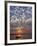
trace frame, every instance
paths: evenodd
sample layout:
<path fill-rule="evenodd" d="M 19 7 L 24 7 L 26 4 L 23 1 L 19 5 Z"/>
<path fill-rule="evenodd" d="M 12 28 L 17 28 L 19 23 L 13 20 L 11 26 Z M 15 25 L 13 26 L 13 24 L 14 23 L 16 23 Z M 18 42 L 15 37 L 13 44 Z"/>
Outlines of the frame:
<path fill-rule="evenodd" d="M 5 1 L 5 45 L 18 45 L 18 44 L 33 44 L 33 43 L 36 43 L 36 3 L 35 2 L 21 2 L 21 1 Z M 19 18 L 17 19 L 17 17 Z M 21 12 L 23 12 L 21 13 Z M 20 16 L 22 16 L 20 17 Z M 20 9 L 20 10 L 19 10 Z M 21 18 L 21 19 L 20 18 Z M 13 36 L 13 37 L 12 37 Z"/>

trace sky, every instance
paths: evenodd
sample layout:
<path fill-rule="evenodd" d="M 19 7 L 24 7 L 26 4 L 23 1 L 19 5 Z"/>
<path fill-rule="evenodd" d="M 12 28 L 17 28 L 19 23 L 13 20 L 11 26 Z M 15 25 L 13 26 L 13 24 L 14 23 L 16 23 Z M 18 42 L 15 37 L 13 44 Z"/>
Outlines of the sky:
<path fill-rule="evenodd" d="M 19 20 L 21 17 L 25 22 L 22 21 L 24 25 L 27 25 L 26 26 L 31 28 L 32 26 L 32 7 L 28 6 L 10 6 L 10 15 L 11 23 L 16 23 L 18 20 L 18 24 L 20 22 Z M 25 19 L 23 19 L 23 18 L 24 18 Z M 25 24 L 25 23 L 26 23 L 27 24 Z"/>
<path fill-rule="evenodd" d="M 10 17 L 11 16 L 15 15 L 20 17 L 21 14 L 23 17 L 23 15 L 27 17 L 32 17 L 32 7 L 28 6 L 27 7 L 25 6 L 10 6 L 10 15 L 11 13 Z"/>

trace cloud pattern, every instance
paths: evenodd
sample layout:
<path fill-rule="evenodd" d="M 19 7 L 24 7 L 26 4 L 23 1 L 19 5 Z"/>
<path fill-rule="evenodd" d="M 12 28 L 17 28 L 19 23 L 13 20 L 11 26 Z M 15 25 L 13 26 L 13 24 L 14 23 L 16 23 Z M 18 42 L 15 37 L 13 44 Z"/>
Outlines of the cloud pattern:
<path fill-rule="evenodd" d="M 30 17 L 32 17 L 32 7 L 26 6 L 28 7 L 24 6 L 26 7 L 22 6 L 10 6 L 10 16 L 11 16 L 15 15 L 20 17 L 21 14 L 23 16 L 24 15 L 29 18 Z"/>
<path fill-rule="evenodd" d="M 29 26 L 30 27 L 32 27 L 32 7 L 28 6 L 10 6 L 10 16 L 11 22 L 15 22 L 19 19 L 22 18 L 24 18 L 27 28 Z M 14 21 L 14 20 L 15 20 L 16 21 Z M 29 25 L 30 23 L 30 26 Z"/>

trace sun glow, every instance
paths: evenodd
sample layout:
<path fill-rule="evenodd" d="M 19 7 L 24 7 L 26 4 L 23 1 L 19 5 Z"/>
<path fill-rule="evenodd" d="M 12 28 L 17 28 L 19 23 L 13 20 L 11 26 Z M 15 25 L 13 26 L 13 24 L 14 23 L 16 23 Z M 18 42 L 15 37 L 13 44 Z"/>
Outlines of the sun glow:
<path fill-rule="evenodd" d="M 20 28 L 19 26 L 16 30 L 17 35 L 18 34 L 23 33 L 21 26 Z"/>

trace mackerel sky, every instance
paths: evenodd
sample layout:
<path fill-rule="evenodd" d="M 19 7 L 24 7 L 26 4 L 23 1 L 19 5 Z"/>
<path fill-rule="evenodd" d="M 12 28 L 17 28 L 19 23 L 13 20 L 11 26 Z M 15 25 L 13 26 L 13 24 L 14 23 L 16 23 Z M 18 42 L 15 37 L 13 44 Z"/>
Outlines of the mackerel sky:
<path fill-rule="evenodd" d="M 23 16 L 25 16 L 27 18 L 32 18 L 32 7 L 28 6 L 10 6 L 10 16 L 14 16 L 14 15 L 18 17 Z"/>
<path fill-rule="evenodd" d="M 26 17 L 24 18 L 30 21 L 29 22 L 31 21 L 29 19 L 32 19 L 32 7 L 28 6 L 10 6 L 10 17 L 14 16 L 15 18 L 15 15 L 17 19 L 18 18 L 22 16 L 22 17 Z M 32 24 L 28 25 L 25 25 L 30 28 L 32 27 Z M 13 18 L 12 17 L 12 19 L 13 19 Z M 12 22 L 13 22 L 13 21 L 12 20 Z M 31 23 L 32 23 L 33 22 L 31 22 Z"/>

